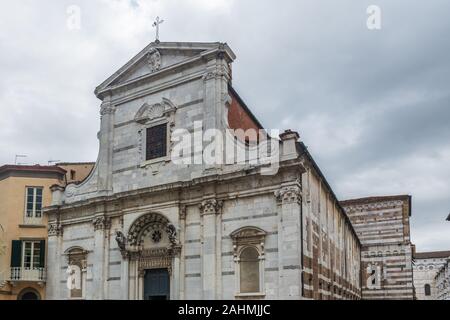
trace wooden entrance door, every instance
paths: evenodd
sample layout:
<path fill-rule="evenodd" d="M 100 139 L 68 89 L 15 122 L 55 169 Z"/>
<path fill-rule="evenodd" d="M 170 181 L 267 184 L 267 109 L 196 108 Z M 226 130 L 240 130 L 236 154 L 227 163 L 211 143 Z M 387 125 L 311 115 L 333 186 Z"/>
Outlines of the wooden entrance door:
<path fill-rule="evenodd" d="M 144 284 L 144 300 L 170 300 L 170 280 L 169 273 L 167 269 L 151 269 L 145 271 Z"/>

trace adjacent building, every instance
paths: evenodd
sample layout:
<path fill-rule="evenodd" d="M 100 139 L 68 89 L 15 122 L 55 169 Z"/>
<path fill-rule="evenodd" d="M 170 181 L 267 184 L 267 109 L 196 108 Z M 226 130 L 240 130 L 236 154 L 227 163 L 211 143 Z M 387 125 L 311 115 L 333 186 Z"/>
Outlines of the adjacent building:
<path fill-rule="evenodd" d="M 450 300 L 450 257 L 446 259 L 445 263 L 438 271 L 437 275 L 436 275 L 434 280 L 436 284 L 436 299 L 439 300 Z"/>
<path fill-rule="evenodd" d="M 412 256 L 413 251 L 410 236 L 411 197 L 406 195 L 399 196 L 371 197 L 340 202 L 349 217 L 362 245 L 361 255 L 362 299 L 414 299 Z"/>
<path fill-rule="evenodd" d="M 437 252 L 419 252 L 414 254 L 413 272 L 414 278 L 414 284 L 417 300 L 438 300 L 438 287 L 436 280 L 438 273 L 447 263 L 450 256 L 450 251 L 439 251 Z"/>
<path fill-rule="evenodd" d="M 91 175 L 82 183 L 53 187 L 53 203 L 45 210 L 49 220 L 48 239 L 48 278 L 45 296 L 49 299 L 324 299 L 357 299 L 361 298 L 360 279 L 360 242 L 351 223 L 326 180 L 297 133 L 288 130 L 278 136 L 264 133 L 255 137 L 244 133 L 249 129 L 262 130 L 262 126 L 233 87 L 231 67 L 236 55 L 225 43 L 188 43 L 156 42 L 150 44 L 99 86 L 95 92 L 101 102 L 100 147 L 98 160 Z M 244 161 L 224 161 L 221 153 L 216 151 L 211 156 L 219 161 L 207 162 L 209 133 L 213 132 L 214 139 L 230 138 L 229 150 L 243 150 L 250 156 Z M 187 135 L 181 157 L 192 156 L 194 162 L 177 162 L 180 139 Z M 251 152 L 270 145 L 265 155 Z M 268 170 L 272 163 L 277 165 L 276 171 Z"/>
<path fill-rule="evenodd" d="M 47 233 L 47 217 L 43 212 L 43 208 L 51 204 L 51 195 L 50 186 L 55 185 L 65 185 L 67 171 L 58 166 L 43 166 L 5 165 L 0 167 L 0 296 L 0 300 L 31 299 L 45 299 L 45 285 L 48 277 L 46 263 Z"/>

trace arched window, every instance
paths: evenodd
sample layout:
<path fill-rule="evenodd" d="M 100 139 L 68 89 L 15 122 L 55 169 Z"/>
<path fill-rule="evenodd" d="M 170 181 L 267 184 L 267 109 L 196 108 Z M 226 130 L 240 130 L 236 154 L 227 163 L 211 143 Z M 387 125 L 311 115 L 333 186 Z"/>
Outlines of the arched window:
<path fill-rule="evenodd" d="M 247 247 L 240 253 L 240 293 L 253 293 L 260 292 L 260 287 L 259 283 L 260 281 L 259 258 L 259 254 L 256 248 L 252 247 Z"/>
<path fill-rule="evenodd" d="M 425 284 L 424 288 L 425 292 L 425 296 L 431 296 L 431 288 L 429 284 Z"/>
<path fill-rule="evenodd" d="M 248 296 L 260 296 L 264 295 L 264 245 L 266 232 L 261 229 L 254 227 L 244 227 L 230 234 L 233 241 L 237 295 Z"/>
<path fill-rule="evenodd" d="M 66 271 L 67 276 L 66 283 L 67 288 L 69 292 L 69 299 L 84 299 L 85 295 L 87 264 L 87 251 L 80 247 L 74 247 L 69 249 L 65 253 L 68 260 L 68 265 Z"/>

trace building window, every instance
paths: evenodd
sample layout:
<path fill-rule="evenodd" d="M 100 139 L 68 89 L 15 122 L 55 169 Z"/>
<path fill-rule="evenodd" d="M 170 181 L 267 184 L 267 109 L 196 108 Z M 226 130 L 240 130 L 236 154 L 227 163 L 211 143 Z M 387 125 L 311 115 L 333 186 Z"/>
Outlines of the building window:
<path fill-rule="evenodd" d="M 247 247 L 240 253 L 240 293 L 251 293 L 260 292 L 259 281 L 260 276 L 259 263 L 259 254 L 256 248 L 252 247 Z"/>
<path fill-rule="evenodd" d="M 43 188 L 41 187 L 27 187 L 26 190 L 26 217 L 29 218 L 41 218 L 42 216 L 42 204 Z"/>
<path fill-rule="evenodd" d="M 74 170 L 70 170 L 70 180 L 75 180 L 76 178 L 76 171 Z"/>
<path fill-rule="evenodd" d="M 431 288 L 429 284 L 425 284 L 424 288 L 425 292 L 425 296 L 431 296 Z"/>
<path fill-rule="evenodd" d="M 45 240 L 35 241 L 31 241 L 13 240 L 11 248 L 11 279 L 14 280 L 39 281 L 45 281 Z"/>
<path fill-rule="evenodd" d="M 153 127 L 147 128 L 146 133 L 146 161 L 164 157 L 167 155 L 167 123 L 159 125 Z"/>
<path fill-rule="evenodd" d="M 41 249 L 40 242 L 38 241 L 24 241 L 23 243 L 22 260 L 22 266 L 23 268 L 32 270 L 36 268 L 40 268 L 41 264 L 40 265 L 41 259 Z"/>
<path fill-rule="evenodd" d="M 259 296 L 264 295 L 264 245 L 266 232 L 261 229 L 254 227 L 244 227 L 232 233 L 231 237 L 233 241 L 236 282 L 236 290 L 238 296 Z"/>

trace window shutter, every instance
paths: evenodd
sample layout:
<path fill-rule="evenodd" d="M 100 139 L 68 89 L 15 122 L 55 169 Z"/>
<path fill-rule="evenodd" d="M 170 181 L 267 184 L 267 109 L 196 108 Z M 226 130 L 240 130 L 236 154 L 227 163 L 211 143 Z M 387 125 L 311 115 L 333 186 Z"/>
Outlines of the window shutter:
<path fill-rule="evenodd" d="M 12 240 L 11 263 L 11 267 L 21 267 L 22 249 L 22 241 L 20 240 Z"/>
<path fill-rule="evenodd" d="M 40 243 L 40 263 L 39 267 L 41 268 L 45 268 L 45 240 L 41 240 Z"/>

